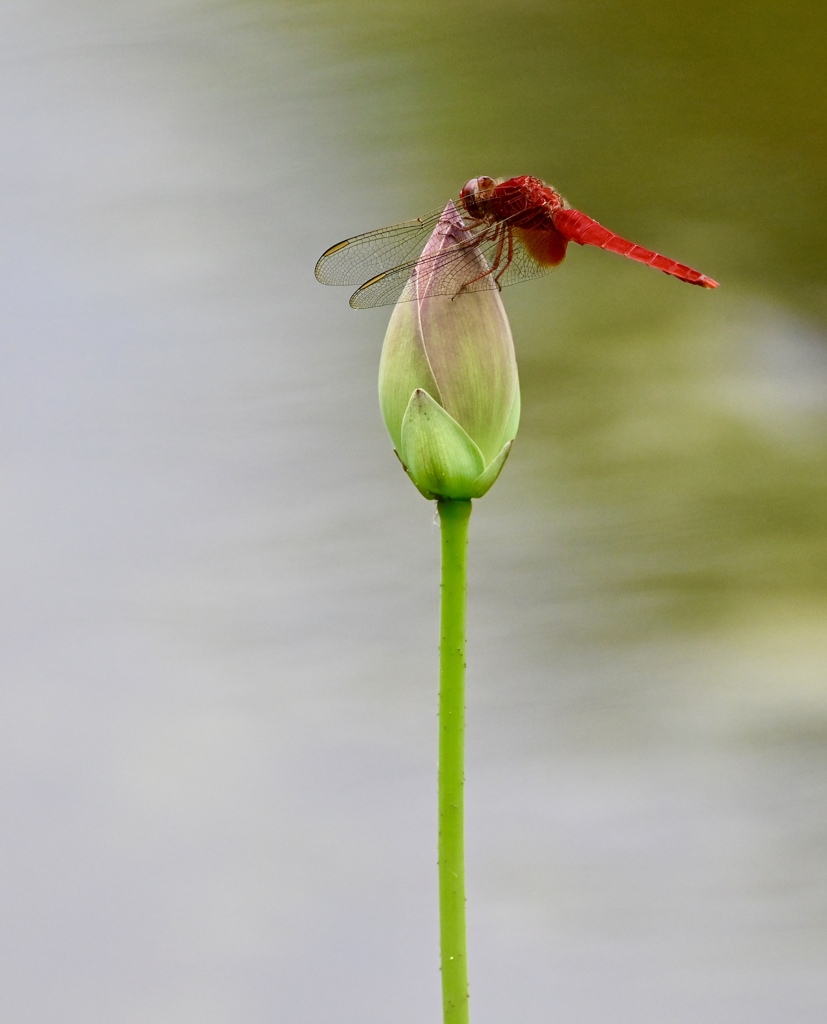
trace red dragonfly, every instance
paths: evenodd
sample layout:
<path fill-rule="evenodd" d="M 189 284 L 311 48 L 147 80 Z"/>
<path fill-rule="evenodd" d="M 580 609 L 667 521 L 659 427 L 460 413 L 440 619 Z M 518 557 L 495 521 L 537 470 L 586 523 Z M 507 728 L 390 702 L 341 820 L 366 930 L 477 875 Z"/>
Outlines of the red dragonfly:
<path fill-rule="evenodd" d="M 431 257 L 429 293 L 455 296 L 464 291 L 500 288 L 553 271 L 564 259 L 568 242 L 596 246 L 646 264 L 688 283 L 707 288 L 719 287 L 716 281 L 694 269 L 624 239 L 572 207 L 553 187 L 529 175 L 499 180 L 483 175 L 467 182 L 459 194 L 457 210 L 466 228 L 462 240 Z M 394 303 L 400 298 L 415 268 L 423 266 L 419 256 L 445 210 L 441 208 L 423 217 L 361 234 L 334 245 L 321 256 L 315 268 L 316 278 L 325 285 L 360 285 L 349 300 L 353 308 L 370 308 Z M 480 253 L 489 269 L 480 273 Z"/>

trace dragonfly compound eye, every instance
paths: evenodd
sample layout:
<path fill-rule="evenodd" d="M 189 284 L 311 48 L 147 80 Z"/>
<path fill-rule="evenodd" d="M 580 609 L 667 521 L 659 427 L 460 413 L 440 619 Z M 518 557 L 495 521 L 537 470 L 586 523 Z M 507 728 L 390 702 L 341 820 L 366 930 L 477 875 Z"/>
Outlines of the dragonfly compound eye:
<path fill-rule="evenodd" d="M 483 219 L 485 213 L 482 204 L 496 184 L 493 178 L 486 176 L 481 176 L 476 178 L 469 180 L 459 193 L 459 197 L 463 205 L 469 214 L 477 219 Z"/>

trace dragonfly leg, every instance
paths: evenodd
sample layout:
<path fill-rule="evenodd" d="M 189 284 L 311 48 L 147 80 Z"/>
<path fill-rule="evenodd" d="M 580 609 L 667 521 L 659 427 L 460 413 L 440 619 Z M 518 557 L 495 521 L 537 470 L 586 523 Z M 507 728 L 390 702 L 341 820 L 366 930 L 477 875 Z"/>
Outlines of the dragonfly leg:
<path fill-rule="evenodd" d="M 494 226 L 494 233 L 490 236 L 491 240 L 496 239 L 497 245 L 491 265 L 485 270 L 469 281 L 465 282 L 458 291 L 457 295 L 470 288 L 479 281 L 494 274 L 494 283 L 500 291 L 499 278 L 511 261 L 513 243 L 511 238 L 511 234 L 504 225 L 500 224 Z M 502 260 L 506 231 L 509 239 L 509 257 L 501 272 L 496 273 Z M 476 240 L 476 244 L 488 240 L 485 236 Z"/>
<path fill-rule="evenodd" d="M 508 240 L 508 249 L 507 258 L 502 268 L 498 270 L 494 278 L 498 288 L 501 290 L 500 280 L 502 276 L 511 264 L 513 259 L 514 247 L 513 235 L 512 231 L 503 225 L 503 231 Z M 497 264 L 498 266 L 501 253 L 502 241 L 497 253 Z"/>

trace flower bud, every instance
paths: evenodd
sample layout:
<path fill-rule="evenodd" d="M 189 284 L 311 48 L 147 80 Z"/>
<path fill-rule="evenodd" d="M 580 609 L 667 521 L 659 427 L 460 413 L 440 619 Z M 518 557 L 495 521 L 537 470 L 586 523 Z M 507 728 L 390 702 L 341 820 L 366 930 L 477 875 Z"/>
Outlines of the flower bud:
<path fill-rule="evenodd" d="M 497 287 L 460 291 L 461 281 L 451 288 L 448 281 L 457 276 L 457 245 L 471 237 L 452 202 L 448 204 L 393 312 L 385 338 L 380 365 L 379 394 L 382 415 L 401 462 L 416 486 L 426 498 L 463 500 L 481 497 L 494 483 L 508 455 L 518 428 L 520 409 L 519 381 L 512 335 Z M 492 285 L 482 253 L 472 247 L 461 253 L 462 277 L 466 283 L 477 281 Z"/>

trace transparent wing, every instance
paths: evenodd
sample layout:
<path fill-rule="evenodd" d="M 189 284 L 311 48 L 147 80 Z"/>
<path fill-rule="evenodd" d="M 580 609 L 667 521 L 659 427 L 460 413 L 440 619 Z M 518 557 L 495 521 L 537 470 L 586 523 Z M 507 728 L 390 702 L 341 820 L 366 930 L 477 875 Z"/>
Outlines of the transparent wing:
<path fill-rule="evenodd" d="M 331 285 L 359 285 L 389 269 L 414 263 L 444 212 L 444 206 L 428 214 L 413 220 L 367 232 L 343 241 L 329 248 L 318 260 L 315 270 L 316 277 L 321 283 Z"/>
<path fill-rule="evenodd" d="M 414 276 L 427 276 L 427 294 L 458 296 L 461 292 L 497 289 L 547 274 L 559 265 L 541 263 L 528 250 L 506 221 L 491 225 L 475 222 L 471 238 L 430 257 L 414 259 L 379 273 L 362 284 L 350 298 L 352 308 L 371 308 L 415 299 Z M 484 262 L 481 269 L 480 256 Z"/>
<path fill-rule="evenodd" d="M 552 263 L 542 262 L 528 250 L 518 234 L 506 222 L 503 226 L 504 231 L 510 236 L 510 252 L 508 241 L 505 243 L 498 265 L 493 269 L 492 276 L 496 278 L 499 289 L 545 275 L 556 269 L 562 260 Z M 492 251 L 492 243 L 487 243 L 482 248 L 486 258 Z"/>
<path fill-rule="evenodd" d="M 393 304 L 400 300 L 412 300 L 417 294 L 414 286 L 417 277 L 430 295 L 457 295 L 462 289 L 497 288 L 497 283 L 480 266 L 480 252 L 473 243 L 456 246 L 445 250 L 433 258 L 415 260 L 383 272 L 365 283 L 351 296 L 350 305 L 354 308 L 370 308 Z"/>

